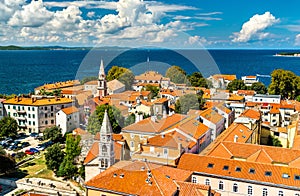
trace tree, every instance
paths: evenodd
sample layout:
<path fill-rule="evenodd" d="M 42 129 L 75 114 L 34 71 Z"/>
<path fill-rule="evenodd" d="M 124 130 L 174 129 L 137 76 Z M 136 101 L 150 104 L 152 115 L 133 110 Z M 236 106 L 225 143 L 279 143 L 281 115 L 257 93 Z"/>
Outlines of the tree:
<path fill-rule="evenodd" d="M 78 169 L 77 168 L 73 163 L 73 159 L 72 161 L 69 157 L 65 156 L 65 157 L 59 168 L 58 172 L 57 173 L 58 176 L 65 177 L 68 179 L 72 178 L 77 172 Z"/>
<path fill-rule="evenodd" d="M 299 76 L 296 76 L 293 72 L 285 70 L 279 69 L 272 71 L 271 78 L 272 76 L 271 83 L 268 89 L 269 94 L 281 95 L 283 99 L 284 98 L 288 98 L 293 99 L 299 95 L 300 91 L 300 81 Z"/>
<path fill-rule="evenodd" d="M 116 79 L 118 80 L 125 85 L 125 89 L 128 90 L 130 90 L 134 81 L 134 77 L 135 77 L 131 70 L 128 69 L 123 67 L 113 66 L 108 72 L 106 79 L 109 81 Z"/>
<path fill-rule="evenodd" d="M 52 93 L 54 95 L 52 96 L 56 96 L 60 97 L 61 95 L 62 90 L 60 89 L 54 89 Z"/>
<path fill-rule="evenodd" d="M 43 132 L 43 138 L 46 139 L 44 140 L 49 139 L 55 142 L 59 141 L 62 137 L 62 135 L 61 128 L 57 127 L 58 126 L 54 126 L 50 128 L 46 128 Z"/>
<path fill-rule="evenodd" d="M 201 96 L 200 96 L 196 94 L 187 94 L 185 95 L 180 97 L 179 100 L 176 101 L 175 106 L 175 112 L 177 113 L 186 114 L 190 109 L 194 109 L 198 110 L 203 108 L 204 103 L 202 99 Z"/>
<path fill-rule="evenodd" d="M 45 152 L 45 156 L 47 168 L 57 173 L 62 162 L 65 156 L 63 151 L 62 151 L 60 146 L 59 143 L 57 143 L 48 148 L 46 154 Z"/>
<path fill-rule="evenodd" d="M 103 105 L 97 106 L 96 110 L 93 113 L 89 118 L 88 123 L 87 129 L 90 133 L 94 134 L 97 132 L 99 132 L 101 127 L 104 115 L 105 110 L 107 110 L 110 122 L 112 126 L 114 134 L 115 133 L 119 133 L 121 132 L 121 128 L 123 125 L 124 119 L 119 109 L 114 106 L 106 105 L 107 104 Z"/>
<path fill-rule="evenodd" d="M 75 163 L 75 158 L 79 155 L 81 151 L 80 140 L 80 136 L 75 137 L 71 134 L 68 134 L 66 140 L 66 154 L 61 164 L 60 164 L 58 172 L 58 176 L 63 176 L 67 178 L 71 178 L 72 177 L 76 174 L 78 170 L 74 163 Z"/>
<path fill-rule="evenodd" d="M 195 72 L 193 73 L 187 77 L 189 82 L 190 82 L 191 86 L 198 87 L 203 87 L 208 88 L 208 84 L 206 79 L 204 78 L 200 72 Z"/>
<path fill-rule="evenodd" d="M 227 91 L 228 90 L 231 92 L 238 90 L 246 90 L 247 88 L 247 86 L 245 85 L 243 80 L 237 79 L 235 79 L 229 83 L 227 87 Z"/>
<path fill-rule="evenodd" d="M 6 155 L 6 151 L 4 150 L 2 146 L 0 146 L 0 155 Z"/>
<path fill-rule="evenodd" d="M 17 121 L 14 119 L 8 116 L 4 117 L 0 120 L 0 137 L 9 137 L 17 135 L 18 125 Z"/>
<path fill-rule="evenodd" d="M 250 88 L 250 90 L 254 90 L 257 94 L 265 94 L 267 93 L 267 89 L 265 85 L 261 82 L 256 82 L 252 84 Z"/>
<path fill-rule="evenodd" d="M 149 84 L 145 86 L 143 90 L 150 91 L 151 93 L 151 98 L 156 97 L 157 96 L 160 89 L 156 86 L 154 86 L 150 84 Z"/>
<path fill-rule="evenodd" d="M 270 135 L 269 134 L 268 139 L 267 145 L 272 146 L 282 147 L 282 145 L 279 139 L 274 137 L 275 136 Z"/>
<path fill-rule="evenodd" d="M 0 174 L 4 173 L 6 174 L 11 172 L 15 170 L 16 163 L 14 159 L 11 157 L 5 154 L 5 155 L 0 154 Z"/>
<path fill-rule="evenodd" d="M 76 136 L 75 138 L 72 134 L 68 134 L 66 138 L 66 157 L 67 155 L 70 159 L 74 159 L 75 157 L 79 156 L 79 155 L 81 151 L 80 140 L 81 140 L 80 136 Z"/>
<path fill-rule="evenodd" d="M 183 69 L 178 66 L 171 66 L 171 67 L 167 69 L 165 76 L 168 78 L 170 78 L 170 81 L 176 83 L 185 83 L 187 82 L 186 73 Z"/>
<path fill-rule="evenodd" d="M 136 114 L 131 114 L 125 119 L 124 126 L 127 126 L 131 124 L 135 123 L 136 116 L 134 115 Z"/>

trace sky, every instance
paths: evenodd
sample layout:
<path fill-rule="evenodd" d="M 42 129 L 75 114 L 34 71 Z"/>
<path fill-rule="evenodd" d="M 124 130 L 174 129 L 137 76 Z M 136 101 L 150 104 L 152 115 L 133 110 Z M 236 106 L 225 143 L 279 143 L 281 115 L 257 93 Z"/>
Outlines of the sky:
<path fill-rule="evenodd" d="M 109 46 L 132 47 L 144 47 L 148 46 L 168 48 L 251 48 L 300 49 L 300 17 L 299 10 L 300 0 L 291 0 L 287 2 L 276 0 L 230 0 L 226 1 L 218 0 L 162 0 L 158 1 L 126 0 L 111 1 L 105 0 L 72 1 L 52 0 L 0 0 L 0 45 L 41 46 L 79 46 L 100 47 Z"/>

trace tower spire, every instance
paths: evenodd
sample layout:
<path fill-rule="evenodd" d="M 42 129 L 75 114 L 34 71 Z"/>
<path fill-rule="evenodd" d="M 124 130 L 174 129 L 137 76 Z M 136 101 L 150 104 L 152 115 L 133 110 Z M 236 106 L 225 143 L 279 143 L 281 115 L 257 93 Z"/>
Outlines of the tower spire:
<path fill-rule="evenodd" d="M 103 60 L 102 58 L 101 60 L 99 74 L 99 79 L 103 79 L 101 78 L 105 77 L 104 65 Z"/>
<path fill-rule="evenodd" d="M 106 109 L 104 115 L 103 120 L 100 131 L 100 135 L 101 133 L 104 134 L 112 134 L 112 128 L 108 115 L 107 111 Z"/>
<path fill-rule="evenodd" d="M 107 96 L 107 82 L 105 76 L 104 64 L 102 58 L 101 60 L 99 72 L 98 80 L 97 95 L 99 98 L 100 99 L 106 96 Z"/>

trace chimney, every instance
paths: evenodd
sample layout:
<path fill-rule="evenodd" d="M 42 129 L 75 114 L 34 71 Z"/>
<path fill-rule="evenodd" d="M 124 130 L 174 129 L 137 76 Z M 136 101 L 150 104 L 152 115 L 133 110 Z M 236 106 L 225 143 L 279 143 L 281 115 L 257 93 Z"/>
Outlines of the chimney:
<path fill-rule="evenodd" d="M 234 142 L 236 143 L 238 140 L 238 136 L 236 135 L 234 135 Z"/>

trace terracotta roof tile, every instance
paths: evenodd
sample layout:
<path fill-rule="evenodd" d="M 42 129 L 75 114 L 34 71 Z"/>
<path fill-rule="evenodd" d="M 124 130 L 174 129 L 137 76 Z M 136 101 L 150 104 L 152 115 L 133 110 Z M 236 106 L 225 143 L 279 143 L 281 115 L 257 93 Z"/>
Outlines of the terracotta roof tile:
<path fill-rule="evenodd" d="M 168 118 L 157 119 L 154 121 L 151 120 L 151 117 L 147 118 L 123 128 L 122 131 L 125 132 L 129 131 L 132 132 L 142 132 L 155 133 L 159 133 L 167 129 L 169 129 L 176 124 L 187 117 L 187 116 L 179 114 L 174 114 L 171 116 L 166 117 Z"/>
<path fill-rule="evenodd" d="M 37 98 L 39 99 L 34 98 L 23 98 L 19 97 L 21 98 L 14 98 L 7 100 L 2 103 L 6 104 L 21 105 L 39 106 L 49 105 L 64 104 L 70 103 L 74 102 L 71 99 L 63 97 L 64 98 Z M 32 100 L 34 99 L 34 101 Z"/>
<path fill-rule="evenodd" d="M 172 134 L 166 134 L 164 135 L 160 135 L 152 137 L 148 139 L 147 145 L 151 146 L 168 147 L 174 148 L 178 148 L 178 144 L 176 140 L 175 139 Z"/>
<path fill-rule="evenodd" d="M 87 155 L 84 161 L 84 164 L 87 164 L 93 160 L 98 157 L 99 153 L 99 142 L 94 142 Z"/>
<path fill-rule="evenodd" d="M 217 74 L 212 77 L 216 79 L 223 78 L 225 80 L 234 81 L 232 80 L 236 79 L 236 75 L 232 75 L 222 74 Z"/>
<path fill-rule="evenodd" d="M 73 85 L 78 85 L 81 83 L 77 80 L 72 80 L 70 81 L 58 82 L 51 84 L 46 84 L 42 86 L 35 88 L 35 90 L 42 90 L 40 89 L 50 90 L 66 87 L 75 86 Z"/>
<path fill-rule="evenodd" d="M 238 90 L 237 93 L 239 95 L 254 95 L 255 93 L 255 91 L 253 90 Z"/>
<path fill-rule="evenodd" d="M 107 87 L 112 90 L 120 89 L 121 88 L 125 87 L 125 85 L 116 79 L 114 79 L 114 80 L 107 82 Z"/>
<path fill-rule="evenodd" d="M 185 169 L 197 172 L 201 172 L 221 176 L 228 177 L 232 177 L 240 179 L 250 180 L 254 180 L 257 182 L 271 183 L 273 184 L 290 186 L 300 188 L 300 181 L 294 179 L 294 175 L 300 175 L 300 169 L 285 166 L 281 166 L 252 162 L 243 161 L 206 156 L 191 154 L 183 154 L 179 162 L 178 168 Z M 264 175 L 266 171 L 271 171 L 271 176 Z M 283 174 L 287 174 L 291 177 L 285 178 L 281 177 Z M 213 164 L 213 168 L 208 168 L 208 163 Z M 254 173 L 250 173 L 249 171 L 252 167 L 255 171 Z M 240 167 L 242 169 L 239 171 L 235 171 L 236 167 Z M 224 165 L 228 166 L 228 170 L 223 169 Z"/>
<path fill-rule="evenodd" d="M 178 184 L 179 188 L 179 196 L 192 196 L 190 195 L 197 196 L 207 196 L 210 189 L 211 188 L 207 185 L 198 184 L 189 182 L 181 182 L 177 181 L 176 183 Z M 206 194 L 201 193 L 203 192 L 198 191 L 200 190 L 206 193 Z"/>
<path fill-rule="evenodd" d="M 248 109 L 244 111 L 240 116 L 241 117 L 246 117 L 257 120 L 260 120 L 261 116 L 260 112 L 257 110 L 252 109 Z"/>
<path fill-rule="evenodd" d="M 156 103 L 164 103 L 168 101 L 168 99 L 166 98 L 160 98 L 156 99 L 153 103 L 155 104 Z"/>
<path fill-rule="evenodd" d="M 109 190 L 125 194 L 146 195 L 170 195 L 174 194 L 177 190 L 177 186 L 174 180 L 183 181 L 187 180 L 190 176 L 192 172 L 160 165 L 155 164 L 136 161 L 120 161 L 95 177 L 90 180 L 86 183 L 88 189 L 99 188 L 103 190 Z M 151 174 L 151 178 L 147 173 L 150 168 Z M 151 185 L 145 180 L 148 178 Z"/>
<path fill-rule="evenodd" d="M 294 167 L 300 168 L 300 163 L 295 162 L 300 156 L 300 150 L 275 147 L 242 143 L 226 142 L 222 142 L 207 154 L 207 155 L 211 156 L 215 156 L 223 158 L 235 158 L 233 157 L 241 158 L 248 161 L 253 162 L 261 161 L 265 163 L 272 164 L 280 163 L 286 165 L 290 165 Z M 227 151 L 229 153 L 220 153 L 219 151 L 223 152 Z"/>
<path fill-rule="evenodd" d="M 213 123 L 216 124 L 221 121 L 224 117 L 223 116 L 219 114 L 215 111 L 210 108 L 207 109 L 201 112 L 200 113 L 199 115 L 204 118 Z"/>
<path fill-rule="evenodd" d="M 85 135 L 90 134 L 90 133 L 80 128 L 77 128 L 75 129 L 71 132 L 75 135 Z"/>
<path fill-rule="evenodd" d="M 72 107 L 65 108 L 61 110 L 67 115 L 69 115 L 73 113 L 79 112 L 79 110 L 74 106 L 70 106 Z"/>

